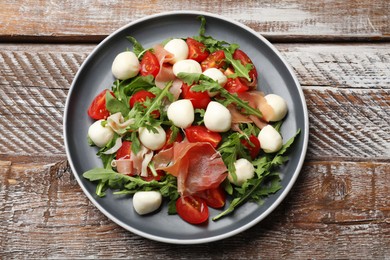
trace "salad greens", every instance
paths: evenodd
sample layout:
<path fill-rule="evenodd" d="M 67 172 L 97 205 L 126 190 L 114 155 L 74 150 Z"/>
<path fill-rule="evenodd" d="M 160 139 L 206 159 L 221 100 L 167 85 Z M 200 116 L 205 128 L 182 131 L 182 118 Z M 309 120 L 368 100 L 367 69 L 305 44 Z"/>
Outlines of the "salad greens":
<path fill-rule="evenodd" d="M 173 83 L 169 81 L 163 89 L 156 88 L 153 75 L 144 76 L 140 75 L 126 80 L 114 80 L 112 87 L 112 92 L 115 97 L 108 90 L 105 95 L 106 107 L 110 114 L 120 113 L 124 121 L 132 119 L 133 123 L 128 125 L 120 134 L 115 133 L 113 139 L 104 147 L 100 148 L 97 154 L 102 160 L 104 168 L 94 168 L 84 173 L 83 177 L 91 181 L 97 181 L 96 194 L 100 197 L 106 196 L 106 189 L 115 190 L 114 194 L 121 195 L 131 195 L 138 191 L 158 191 L 169 200 L 168 207 L 168 214 L 176 214 L 175 202 L 180 196 L 177 190 L 177 178 L 170 174 L 166 174 L 161 180 L 144 181 L 140 176 L 130 176 L 116 172 L 111 164 L 115 158 L 115 154 L 105 154 L 106 151 L 115 146 L 118 138 L 132 142 L 131 149 L 136 155 L 141 149 L 141 145 L 137 131 L 140 127 L 144 127 L 151 131 L 156 132 L 156 127 L 163 125 L 171 130 L 170 142 L 174 141 L 181 130 L 168 121 L 164 107 L 167 102 L 173 102 L 173 96 L 169 91 Z M 282 189 L 280 176 L 277 169 L 288 161 L 288 150 L 294 142 L 300 130 L 284 144 L 278 152 L 273 154 L 262 153 L 253 161 L 242 140 L 249 140 L 249 136 L 253 135 L 257 136 L 260 130 L 257 126 L 247 123 L 238 125 L 240 131 L 230 130 L 222 135 L 222 141 L 217 149 L 233 179 L 237 178 L 234 164 L 238 158 L 245 158 L 253 163 L 255 170 L 255 176 L 247 181 L 240 187 L 232 185 L 226 178 L 223 184 L 226 191 L 232 199 L 228 208 L 211 219 L 215 221 L 231 213 L 246 201 L 255 201 L 259 203 L 266 197 Z M 236 94 L 232 94 L 214 80 L 202 74 L 181 72 L 176 76 L 188 85 L 193 85 L 191 90 L 197 92 L 217 92 L 221 95 L 214 100 L 221 103 L 225 106 L 233 104 L 249 115 L 253 115 L 261 118 L 262 114 L 258 109 L 251 107 L 248 103 L 239 98 Z M 210 36 L 205 36 L 206 21 L 201 15 L 200 20 L 201 24 L 198 35 L 192 38 L 204 44 L 210 53 L 220 50 L 224 51 L 226 64 L 234 68 L 234 73 L 228 77 L 241 77 L 250 81 L 249 71 L 255 66 L 250 64 L 243 65 L 240 61 L 233 58 L 234 51 L 239 48 L 239 45 L 217 40 Z M 147 99 L 142 104 L 136 103 L 131 109 L 129 102 L 132 95 L 141 90 L 147 90 L 156 96 L 152 99 Z M 133 51 L 139 60 L 147 50 L 132 35 L 126 38 L 133 44 Z M 196 109 L 194 124 L 203 124 L 204 109 Z M 152 163 L 148 165 L 154 176 L 158 175 Z M 276 130 L 280 131 L 282 120 L 273 125 Z M 153 111 L 158 111 L 161 115 L 158 119 L 153 115 Z"/>

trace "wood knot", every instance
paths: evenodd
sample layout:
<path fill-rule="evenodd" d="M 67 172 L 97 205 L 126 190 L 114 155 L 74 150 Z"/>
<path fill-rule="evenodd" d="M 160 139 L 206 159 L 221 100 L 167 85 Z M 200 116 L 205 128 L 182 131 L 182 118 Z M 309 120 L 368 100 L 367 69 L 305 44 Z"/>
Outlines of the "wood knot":
<path fill-rule="evenodd" d="M 349 186 L 346 180 L 343 178 L 338 177 L 330 175 L 330 176 L 325 177 L 322 189 L 323 199 L 328 202 L 337 201 L 341 201 L 345 199 L 349 192 Z"/>

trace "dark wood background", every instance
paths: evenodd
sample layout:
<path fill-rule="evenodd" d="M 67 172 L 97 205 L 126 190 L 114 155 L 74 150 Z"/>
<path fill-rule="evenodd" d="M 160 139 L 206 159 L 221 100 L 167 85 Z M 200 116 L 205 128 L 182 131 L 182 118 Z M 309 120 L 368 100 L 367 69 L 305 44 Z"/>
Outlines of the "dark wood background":
<path fill-rule="evenodd" d="M 331 259 L 338 258 L 361 259 L 390 259 L 390 2 L 386 0 L 323 0 L 207 1 L 116 1 L 49 1 L 5 0 L 0 3 L 0 258 L 91 258 L 236 259 L 241 258 L 286 259 Z M 285 201 L 265 220 L 243 233 L 221 241 L 198 245 L 171 245 L 148 240 L 128 232 L 108 219 L 89 202 L 73 177 L 68 166 L 62 136 L 62 124 L 65 99 L 74 76 L 84 59 L 103 38 L 122 26 L 146 15 L 172 10 L 197 10 L 217 13 L 246 24 L 273 42 L 295 71 L 302 86 L 309 110 L 310 134 L 308 153 L 300 177 Z"/>

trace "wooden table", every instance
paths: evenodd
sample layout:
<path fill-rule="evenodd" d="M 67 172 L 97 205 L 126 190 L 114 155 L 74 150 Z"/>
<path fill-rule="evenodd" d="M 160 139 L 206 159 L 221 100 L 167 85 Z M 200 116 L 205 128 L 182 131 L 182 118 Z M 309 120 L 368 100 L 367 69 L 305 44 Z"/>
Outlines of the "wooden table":
<path fill-rule="evenodd" d="M 318 259 L 350 258 L 390 259 L 390 15 L 390 4 L 389 0 L 323 1 L 319 0 L 247 1 L 176 1 L 172 0 L 112 1 L 49 1 L 5 0 L 0 3 L 0 252 L 0 258 L 161 258 L 166 259 L 189 258 L 223 259 L 252 258 L 277 259 L 313 258 Z M 266 219 L 252 228 L 236 236 L 214 243 L 195 245 L 172 245 L 151 241 L 128 232 L 108 219 L 94 207 L 81 190 L 70 171 L 66 158 L 62 135 L 62 122 L 65 99 L 72 81 L 80 65 L 97 44 L 106 36 L 118 28 L 142 16 L 173 10 L 190 9 L 217 13 L 246 24 L 273 42 L 293 68 L 302 86 L 309 110 L 310 134 L 308 153 L 298 181 L 284 202 Z"/>

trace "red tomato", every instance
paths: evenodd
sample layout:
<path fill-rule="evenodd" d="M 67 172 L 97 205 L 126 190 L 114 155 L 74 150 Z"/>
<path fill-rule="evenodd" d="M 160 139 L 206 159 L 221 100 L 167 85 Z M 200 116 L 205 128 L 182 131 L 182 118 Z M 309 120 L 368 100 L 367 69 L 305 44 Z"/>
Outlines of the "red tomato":
<path fill-rule="evenodd" d="M 242 139 L 241 142 L 245 147 L 249 150 L 252 160 L 256 158 L 260 152 L 261 147 L 259 139 L 254 135 L 251 135 L 249 138 L 249 143 L 247 139 Z"/>
<path fill-rule="evenodd" d="M 207 58 L 210 53 L 209 52 L 204 44 L 191 38 L 187 38 L 186 42 L 188 46 L 189 52 L 188 59 L 191 59 L 196 61 L 200 63 L 201 62 Z"/>
<path fill-rule="evenodd" d="M 160 181 L 163 176 L 165 176 L 165 172 L 161 170 L 157 170 L 156 173 L 157 171 L 157 176 L 154 176 L 150 170 L 148 168 L 148 176 L 145 177 L 141 176 L 142 179 L 148 182 L 153 181 L 153 180 Z"/>
<path fill-rule="evenodd" d="M 163 150 L 168 149 L 172 147 L 175 142 L 181 142 L 183 139 L 183 137 L 181 133 L 179 132 L 177 133 L 176 138 L 176 139 L 172 141 L 170 140 L 172 135 L 172 130 L 170 129 L 169 128 L 166 132 L 166 142 L 162 148 L 160 149 Z"/>
<path fill-rule="evenodd" d="M 122 145 L 119 149 L 116 154 L 116 159 L 121 159 L 121 158 L 125 159 L 129 159 L 130 158 L 131 150 L 131 142 L 129 141 L 124 141 L 123 140 Z"/>
<path fill-rule="evenodd" d="M 253 63 L 246 53 L 238 49 L 236 49 L 233 55 L 233 58 L 237 60 L 240 60 L 241 64 L 245 65 L 248 64 L 248 63 L 253 65 L 253 68 L 249 71 L 249 75 L 252 81 L 256 78 L 257 78 L 257 71 Z M 247 80 L 242 78 L 243 82 L 247 84 L 251 84 Z"/>
<path fill-rule="evenodd" d="M 187 196 L 183 197 L 180 197 L 176 202 L 176 209 L 179 216 L 184 220 L 191 224 L 200 224 L 208 220 L 209 214 L 208 208 L 206 204 L 203 200 L 196 196 Z"/>
<path fill-rule="evenodd" d="M 217 147 L 219 143 L 222 139 L 221 135 L 219 133 L 208 130 L 205 126 L 191 126 L 185 129 L 186 136 L 189 142 L 206 142 L 210 143 L 215 149 Z"/>
<path fill-rule="evenodd" d="M 223 50 L 218 50 L 218 51 L 211 53 L 205 60 L 201 62 L 202 71 L 205 71 L 206 69 L 213 68 L 219 68 L 217 69 L 223 68 L 226 64 L 225 59 L 225 55 Z"/>
<path fill-rule="evenodd" d="M 152 75 L 155 77 L 156 77 L 160 70 L 160 66 L 159 62 L 157 58 L 152 52 L 148 51 L 146 51 L 140 63 L 140 68 L 141 66 L 140 73 L 143 76 Z"/>
<path fill-rule="evenodd" d="M 148 98 L 151 99 L 155 98 L 155 95 L 152 93 L 146 90 L 141 90 L 137 92 L 130 98 L 129 103 L 131 108 L 133 108 L 135 103 L 140 102 L 138 103 L 142 103 L 145 102 Z M 156 110 L 151 113 L 155 118 L 158 118 L 160 116 L 160 112 L 157 110 Z"/>
<path fill-rule="evenodd" d="M 225 205 L 226 199 L 226 193 L 224 189 L 220 186 L 221 187 L 206 190 L 198 194 L 200 198 L 204 199 L 206 203 L 209 207 L 216 208 L 221 208 Z"/>
<path fill-rule="evenodd" d="M 88 115 L 92 118 L 96 120 L 105 119 L 109 116 L 109 112 L 107 111 L 106 104 L 106 100 L 105 95 L 106 97 L 106 92 L 110 90 L 105 89 L 96 96 L 92 102 L 88 109 Z M 110 91 L 111 95 L 114 97 L 115 97 L 114 93 Z"/>
<path fill-rule="evenodd" d="M 207 108 L 207 106 L 211 100 L 211 99 L 207 92 L 196 92 L 191 90 L 191 86 L 186 85 L 188 84 L 183 83 L 182 88 L 182 92 L 181 94 L 182 98 L 190 100 L 194 108 L 205 109 Z"/>
<path fill-rule="evenodd" d="M 224 86 L 224 88 L 230 93 L 241 93 L 249 90 L 249 87 L 245 84 L 242 82 L 240 78 L 229 78 Z"/>

